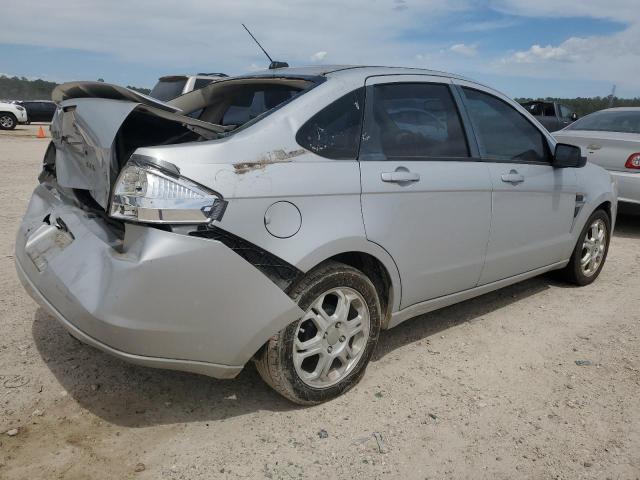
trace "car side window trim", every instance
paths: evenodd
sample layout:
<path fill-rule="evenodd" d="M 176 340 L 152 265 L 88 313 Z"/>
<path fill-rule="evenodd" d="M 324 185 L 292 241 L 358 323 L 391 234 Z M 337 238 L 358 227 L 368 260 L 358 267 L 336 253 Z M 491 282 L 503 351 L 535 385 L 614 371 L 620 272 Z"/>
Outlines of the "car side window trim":
<path fill-rule="evenodd" d="M 469 125 L 474 137 L 478 150 L 478 156 L 481 161 L 492 163 L 505 163 L 531 165 L 543 165 L 548 166 L 552 164 L 553 146 L 550 142 L 548 135 L 532 122 L 515 107 L 490 91 L 487 91 L 472 84 L 466 84 L 454 83 L 453 87 L 457 91 L 462 108 L 465 113 L 465 120 Z M 471 119 L 464 93 L 463 88 L 467 88 L 491 96 L 504 103 L 518 113 L 526 121 L 539 132 L 544 140 L 544 144 L 546 148 L 549 161 L 528 161 L 517 159 L 506 159 L 498 158 L 488 155 L 481 150 L 481 142 Z"/>
<path fill-rule="evenodd" d="M 445 162 L 478 162 L 483 160 L 480 157 L 477 141 L 470 127 L 467 114 L 459 98 L 459 94 L 456 90 L 455 86 L 448 82 L 446 78 L 423 80 L 417 79 L 405 80 L 396 75 L 385 75 L 387 81 L 370 84 L 366 84 L 364 91 L 365 93 L 364 97 L 365 106 L 363 114 L 362 129 L 363 129 L 361 137 L 365 135 L 364 129 L 367 118 L 372 118 L 373 114 L 373 108 L 374 90 L 376 86 L 385 85 L 410 84 L 420 84 L 445 86 L 450 94 L 459 119 L 469 155 L 467 156 L 443 156 L 435 155 L 403 156 L 387 155 L 385 160 L 380 160 L 361 158 L 362 137 L 360 141 L 358 155 L 358 161 L 401 161 L 405 162 L 418 161 Z"/>

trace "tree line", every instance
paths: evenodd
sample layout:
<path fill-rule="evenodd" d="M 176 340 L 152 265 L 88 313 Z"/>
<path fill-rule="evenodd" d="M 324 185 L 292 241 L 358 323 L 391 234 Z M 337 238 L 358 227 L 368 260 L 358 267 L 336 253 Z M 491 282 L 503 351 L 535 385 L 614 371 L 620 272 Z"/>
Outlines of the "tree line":
<path fill-rule="evenodd" d="M 52 92 L 58 84 L 53 82 L 40 79 L 34 80 L 30 80 L 24 77 L 11 77 L 0 75 L 0 100 L 50 100 Z M 126 87 L 144 94 L 149 94 L 151 89 L 130 86 Z M 102 79 L 97 80 L 102 81 Z"/>
<path fill-rule="evenodd" d="M 579 117 L 604 109 L 609 108 L 610 104 L 610 97 L 588 97 L 566 98 L 554 98 L 548 97 L 546 98 L 516 98 L 515 100 L 520 103 L 532 101 L 537 101 L 558 102 L 565 105 L 575 111 Z M 638 97 L 628 99 L 613 97 L 612 107 L 640 107 L 640 98 Z"/>

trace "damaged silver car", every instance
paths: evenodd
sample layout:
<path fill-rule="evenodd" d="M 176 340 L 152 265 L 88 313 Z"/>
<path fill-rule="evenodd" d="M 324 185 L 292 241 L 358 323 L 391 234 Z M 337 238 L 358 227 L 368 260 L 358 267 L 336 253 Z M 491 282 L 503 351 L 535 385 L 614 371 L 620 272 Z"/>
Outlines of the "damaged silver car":
<path fill-rule="evenodd" d="M 125 360 L 147 366 L 196 372 L 218 378 L 234 378 L 251 359 L 267 383 L 294 403 L 311 404 L 330 399 L 351 388 L 363 375 L 381 332 L 408 319 L 554 269 L 579 286 L 594 281 L 604 264 L 617 209 L 616 191 L 608 172 L 584 162 L 577 147 L 557 143 L 521 106 L 488 87 L 452 75 L 425 70 L 373 67 L 317 67 L 296 69 L 285 68 L 222 80 L 164 103 L 117 86 L 90 82 L 63 84 L 53 95 L 59 103 L 39 180 L 16 239 L 16 268 L 27 291 L 76 338 Z"/>

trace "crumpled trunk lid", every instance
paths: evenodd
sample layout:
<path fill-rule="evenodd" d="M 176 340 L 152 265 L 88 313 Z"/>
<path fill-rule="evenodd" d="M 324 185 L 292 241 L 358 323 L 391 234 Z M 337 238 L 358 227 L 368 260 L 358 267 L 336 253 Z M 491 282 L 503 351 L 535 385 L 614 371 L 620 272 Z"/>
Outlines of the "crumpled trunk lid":
<path fill-rule="evenodd" d="M 126 118 L 139 104 L 131 102 L 102 99 L 90 99 L 83 98 L 63 102 L 54 116 L 51 126 L 53 142 L 56 148 L 56 175 L 58 183 L 63 187 L 88 190 L 96 202 L 106 210 L 112 181 L 117 175 L 118 163 L 114 153 L 113 145 L 117 132 Z"/>
<path fill-rule="evenodd" d="M 90 195 L 103 209 L 107 209 L 112 185 L 117 177 L 122 163 L 128 159 L 117 159 L 116 138 L 121 128 L 129 116 L 135 111 L 155 120 L 172 122 L 189 136 L 189 140 L 214 138 L 220 133 L 226 131 L 223 127 L 181 115 L 180 109 L 125 88 L 100 82 L 73 82 L 58 86 L 51 97 L 60 104 L 51 123 L 51 133 L 56 150 L 55 167 L 58 184 L 63 187 L 90 191 Z M 144 138 L 139 141 L 138 146 L 149 146 L 158 144 L 158 135 L 149 135 L 149 143 L 144 143 Z M 159 144 L 177 142 L 175 135 L 168 135 L 167 139 L 161 139 Z"/>

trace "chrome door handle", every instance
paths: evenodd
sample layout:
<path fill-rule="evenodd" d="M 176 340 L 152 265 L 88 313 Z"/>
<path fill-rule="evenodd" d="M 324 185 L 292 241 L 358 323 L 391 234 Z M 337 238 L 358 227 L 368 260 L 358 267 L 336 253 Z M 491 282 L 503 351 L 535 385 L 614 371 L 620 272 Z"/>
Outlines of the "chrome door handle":
<path fill-rule="evenodd" d="M 393 172 L 382 172 L 381 177 L 382 181 L 387 182 L 395 183 L 410 182 L 415 182 L 420 180 L 420 175 L 416 172 L 412 172 L 404 170 L 398 170 Z"/>
<path fill-rule="evenodd" d="M 507 183 L 511 183 L 513 185 L 518 184 L 524 182 L 524 177 L 521 173 L 520 175 L 516 170 L 512 170 L 507 174 L 503 174 L 501 177 L 502 181 Z"/>

